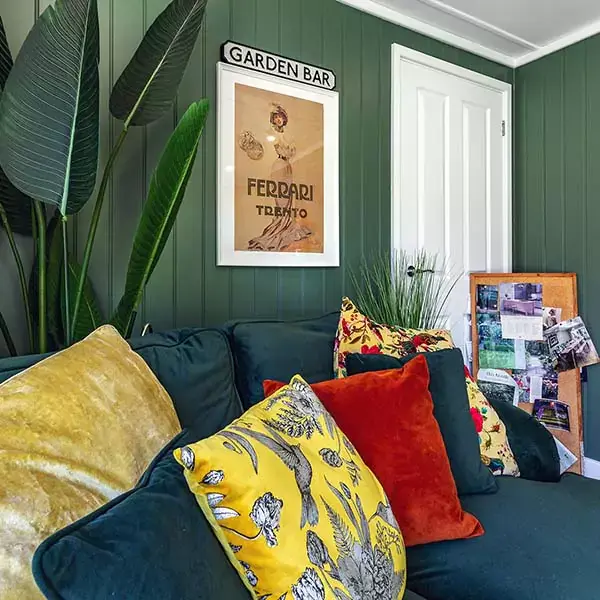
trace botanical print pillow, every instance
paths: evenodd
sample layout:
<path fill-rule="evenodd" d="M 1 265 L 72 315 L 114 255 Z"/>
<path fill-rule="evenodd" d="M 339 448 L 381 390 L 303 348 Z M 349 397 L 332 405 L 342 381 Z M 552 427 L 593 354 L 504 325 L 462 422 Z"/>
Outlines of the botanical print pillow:
<path fill-rule="evenodd" d="M 416 330 L 384 325 L 374 322 L 359 311 L 350 299 L 343 298 L 340 319 L 334 346 L 334 370 L 337 378 L 346 377 L 345 360 L 347 355 L 351 353 L 368 354 L 385 354 L 400 358 L 419 352 L 449 349 L 454 347 L 450 333 L 444 330 Z"/>
<path fill-rule="evenodd" d="M 488 466 L 494 475 L 503 475 L 519 477 L 520 473 L 515 457 L 509 445 L 506 428 L 496 412 L 470 375 L 469 370 L 465 367 L 466 381 L 471 413 L 479 437 L 482 462 Z"/>
<path fill-rule="evenodd" d="M 187 482 L 234 566 L 255 599 L 292 600 L 397 600 L 403 597 L 406 577 L 405 549 L 402 536 L 382 487 L 306 382 L 296 375 L 289 384 L 257 405 L 216 435 L 175 451 L 175 458 L 183 466 Z"/>
<path fill-rule="evenodd" d="M 420 331 L 379 324 L 373 321 L 359 311 L 350 299 L 344 298 L 342 302 L 341 314 L 334 347 L 334 370 L 338 378 L 347 376 L 345 364 L 347 355 L 352 353 L 367 354 L 384 354 L 400 358 L 419 352 L 431 352 L 454 347 L 450 333 L 443 330 L 434 330 Z M 470 376 L 467 371 L 466 382 L 472 417 L 479 436 L 482 461 L 497 475 L 520 476 L 516 460 L 509 444 L 505 426 Z"/>

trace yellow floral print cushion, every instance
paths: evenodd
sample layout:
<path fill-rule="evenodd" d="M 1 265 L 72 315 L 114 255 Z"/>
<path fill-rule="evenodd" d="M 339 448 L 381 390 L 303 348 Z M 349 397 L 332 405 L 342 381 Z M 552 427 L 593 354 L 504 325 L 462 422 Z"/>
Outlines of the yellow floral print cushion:
<path fill-rule="evenodd" d="M 350 299 L 344 297 L 334 348 L 334 370 L 337 378 L 346 377 L 345 362 L 347 355 L 352 353 L 369 354 L 384 354 L 400 358 L 419 352 L 431 352 L 455 347 L 450 332 L 442 330 L 429 330 L 425 331 L 388 326 L 376 323 L 360 312 Z M 467 388 L 472 417 L 479 436 L 482 461 L 497 475 L 519 476 L 519 471 L 515 457 L 510 447 L 505 427 L 495 411 L 466 371 Z"/>
<path fill-rule="evenodd" d="M 48 358 L 0 385 L 0 599 L 9 600 L 43 598 L 32 577 L 31 562 L 34 551 L 44 539 L 133 487 L 158 451 L 181 429 L 171 399 L 144 361 L 112 327 L 104 326 L 79 343 Z"/>
<path fill-rule="evenodd" d="M 495 475 L 520 476 L 520 472 L 516 460 L 509 443 L 505 425 L 472 378 L 467 368 L 465 366 L 466 381 L 471 413 L 479 437 L 482 462 L 487 465 Z"/>
<path fill-rule="evenodd" d="M 229 426 L 212 437 L 175 451 L 176 460 L 183 465 L 186 479 L 191 490 L 253 598 L 280 600 L 396 600 L 403 597 L 406 579 L 404 541 L 382 487 L 306 382 L 296 375 L 289 384 L 253 408 Z"/>

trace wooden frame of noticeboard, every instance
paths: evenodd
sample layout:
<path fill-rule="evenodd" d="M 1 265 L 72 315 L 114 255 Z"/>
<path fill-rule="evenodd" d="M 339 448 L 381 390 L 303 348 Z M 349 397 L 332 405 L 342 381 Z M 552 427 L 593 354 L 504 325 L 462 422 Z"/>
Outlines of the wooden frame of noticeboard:
<path fill-rule="evenodd" d="M 543 305 L 562 309 L 561 321 L 578 316 L 576 273 L 547 274 L 539 273 L 517 274 L 500 274 L 478 273 L 470 275 L 473 355 L 473 374 L 476 379 L 479 369 L 479 339 L 477 321 L 477 285 L 498 285 L 502 283 L 527 283 L 543 285 Z M 583 442 L 581 381 L 579 368 L 571 371 L 560 373 L 558 378 L 559 388 L 558 400 L 569 405 L 570 431 L 551 429 L 552 434 L 562 442 L 579 460 L 568 471 L 583 474 Z M 519 407 L 532 415 L 533 403 L 520 403 Z"/>

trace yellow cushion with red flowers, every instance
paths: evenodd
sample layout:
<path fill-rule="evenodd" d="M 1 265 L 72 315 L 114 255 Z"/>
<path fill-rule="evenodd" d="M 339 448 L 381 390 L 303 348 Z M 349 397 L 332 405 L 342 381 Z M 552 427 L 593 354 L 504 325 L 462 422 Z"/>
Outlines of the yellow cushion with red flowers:
<path fill-rule="evenodd" d="M 443 330 L 426 330 L 408 329 L 376 323 L 360 312 L 350 299 L 344 297 L 334 348 L 334 371 L 337 378 L 346 377 L 346 357 L 351 353 L 366 354 L 384 354 L 399 358 L 420 352 L 431 352 L 453 348 L 454 346 L 450 332 Z M 466 382 L 472 417 L 479 436 L 482 461 L 497 475 L 520 476 L 516 460 L 509 444 L 506 429 L 500 418 L 466 370 Z"/>
<path fill-rule="evenodd" d="M 506 428 L 496 412 L 470 375 L 469 370 L 465 367 L 467 390 L 470 406 L 471 414 L 479 437 L 482 462 L 487 465 L 494 474 L 519 477 L 520 473 L 518 466 L 508 440 Z"/>

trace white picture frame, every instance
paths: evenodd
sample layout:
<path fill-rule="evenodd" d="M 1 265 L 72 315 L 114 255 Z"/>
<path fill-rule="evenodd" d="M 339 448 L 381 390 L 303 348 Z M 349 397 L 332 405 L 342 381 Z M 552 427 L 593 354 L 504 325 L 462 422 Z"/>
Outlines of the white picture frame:
<path fill-rule="evenodd" d="M 218 114 L 217 119 L 217 266 L 279 267 L 340 267 L 339 184 L 339 97 L 337 92 L 318 88 L 218 62 L 217 69 Z M 236 130 L 236 88 L 237 84 L 322 104 L 323 109 L 323 207 L 322 252 L 255 250 L 241 250 L 235 248 L 235 232 L 236 148 L 240 134 Z"/>

